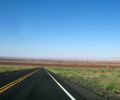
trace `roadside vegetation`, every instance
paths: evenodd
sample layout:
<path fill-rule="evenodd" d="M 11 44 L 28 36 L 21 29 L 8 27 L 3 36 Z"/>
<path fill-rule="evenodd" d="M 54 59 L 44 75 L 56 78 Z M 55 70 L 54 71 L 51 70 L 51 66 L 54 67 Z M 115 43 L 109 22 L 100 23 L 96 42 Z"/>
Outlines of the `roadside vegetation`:
<path fill-rule="evenodd" d="M 29 66 L 17 65 L 0 65 L 0 73 L 5 72 L 15 71 L 19 70 L 30 69 L 34 67 L 31 66 L 27 67 Z"/>
<path fill-rule="evenodd" d="M 53 71 L 51 72 L 55 72 L 54 73 L 66 78 L 67 79 L 79 85 L 81 85 L 87 87 L 92 90 L 98 95 L 109 99 L 106 100 L 112 100 L 112 97 L 120 96 L 120 68 L 93 68 L 87 67 L 89 68 L 77 67 L 78 68 L 74 67 L 48 67 L 48 70 Z"/>

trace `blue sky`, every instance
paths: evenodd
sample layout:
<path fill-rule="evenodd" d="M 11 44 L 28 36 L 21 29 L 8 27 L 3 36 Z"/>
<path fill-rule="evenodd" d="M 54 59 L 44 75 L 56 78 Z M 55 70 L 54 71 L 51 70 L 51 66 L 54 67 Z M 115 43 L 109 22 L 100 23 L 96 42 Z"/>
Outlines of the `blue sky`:
<path fill-rule="evenodd" d="M 74 59 L 78 59 L 101 58 L 106 59 L 120 58 L 120 0 L 0 0 L 0 56 L 13 57 L 18 57 L 51 58 L 55 58 L 62 59 L 60 58 Z"/>

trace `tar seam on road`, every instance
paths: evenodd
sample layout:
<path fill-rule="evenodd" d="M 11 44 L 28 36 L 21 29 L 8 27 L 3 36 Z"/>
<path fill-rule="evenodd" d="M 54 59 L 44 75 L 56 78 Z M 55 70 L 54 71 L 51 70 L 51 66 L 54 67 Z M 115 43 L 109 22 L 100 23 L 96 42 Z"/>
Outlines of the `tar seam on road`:
<path fill-rule="evenodd" d="M 76 100 L 64 87 L 53 77 L 46 69 L 47 74 L 51 77 L 60 88 L 68 95 L 71 100 Z"/>
<path fill-rule="evenodd" d="M 26 75 L 8 84 L 0 88 L 0 94 L 4 92 L 10 88 L 23 80 L 27 78 L 39 70 L 41 69 L 38 69 L 34 71 L 30 73 L 29 73 Z"/>

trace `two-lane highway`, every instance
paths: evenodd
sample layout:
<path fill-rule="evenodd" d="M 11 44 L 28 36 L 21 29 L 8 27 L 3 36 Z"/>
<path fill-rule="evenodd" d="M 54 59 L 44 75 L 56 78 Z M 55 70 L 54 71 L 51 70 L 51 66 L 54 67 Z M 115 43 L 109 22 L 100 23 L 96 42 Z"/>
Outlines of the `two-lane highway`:
<path fill-rule="evenodd" d="M 4 88 L 5 90 L 0 89 L 1 93 L 0 94 L 0 100 L 9 100 L 7 99 L 12 100 L 86 100 L 86 99 L 77 94 L 77 96 L 73 95 L 74 90 L 71 91 L 73 92 L 70 92 L 65 88 L 63 84 L 59 83 L 52 74 L 49 73 L 46 69 L 42 68 L 40 69 L 38 69 L 26 74 L 26 75 L 23 76 L 14 81 L 9 83 L 9 84 L 4 86 L 6 88 Z M 8 85 L 10 84 L 10 86 Z"/>

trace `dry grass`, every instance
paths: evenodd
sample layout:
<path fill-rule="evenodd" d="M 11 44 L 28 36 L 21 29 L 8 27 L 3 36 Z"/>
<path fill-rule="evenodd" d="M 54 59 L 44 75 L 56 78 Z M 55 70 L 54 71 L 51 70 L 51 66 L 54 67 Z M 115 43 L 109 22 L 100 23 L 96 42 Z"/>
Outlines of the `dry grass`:
<path fill-rule="evenodd" d="M 81 85 L 81 84 L 85 86 L 92 87 L 96 93 L 97 94 L 101 96 L 105 96 L 104 97 L 115 95 L 116 96 L 120 96 L 120 68 L 91 68 L 93 67 L 89 68 L 77 68 L 69 67 L 71 68 L 65 67 L 50 67 L 52 68 L 47 68 L 51 71 L 61 76 L 66 78 L 67 79 L 68 79 L 73 82 L 78 84 Z M 101 90 L 103 91 L 98 91 Z"/>
<path fill-rule="evenodd" d="M 17 71 L 18 70 L 30 69 L 34 67 L 30 66 L 28 67 L 28 66 L 23 66 L 23 65 L 0 65 L 0 73 L 4 72 Z M 35 68 L 35 67 L 34 68 Z"/>

